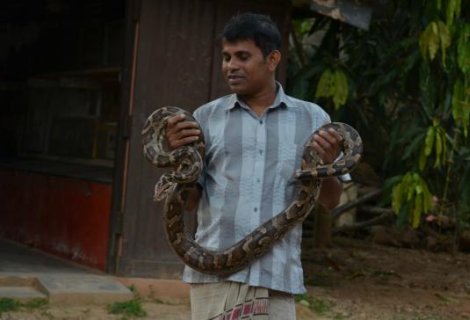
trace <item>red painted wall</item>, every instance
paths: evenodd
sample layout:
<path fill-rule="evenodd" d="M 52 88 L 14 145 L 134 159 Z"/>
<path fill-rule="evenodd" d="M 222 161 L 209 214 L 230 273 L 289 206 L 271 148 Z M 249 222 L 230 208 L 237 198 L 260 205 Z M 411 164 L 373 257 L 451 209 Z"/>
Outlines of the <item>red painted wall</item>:
<path fill-rule="evenodd" d="M 9 239 L 19 242 L 100 270 L 105 270 L 108 251 L 108 243 L 109 221 L 111 206 L 111 185 L 107 184 L 71 178 L 61 177 L 9 169 L 0 169 L 0 236 Z"/>

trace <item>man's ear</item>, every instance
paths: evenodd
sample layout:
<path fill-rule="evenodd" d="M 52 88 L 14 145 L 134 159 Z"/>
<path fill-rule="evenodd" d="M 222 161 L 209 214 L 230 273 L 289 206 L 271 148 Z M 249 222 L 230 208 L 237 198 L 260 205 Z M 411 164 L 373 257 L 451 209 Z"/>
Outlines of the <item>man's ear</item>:
<path fill-rule="evenodd" d="M 279 50 L 273 50 L 268 56 L 267 58 L 268 68 L 272 71 L 274 72 L 276 69 L 281 60 L 281 54 Z"/>

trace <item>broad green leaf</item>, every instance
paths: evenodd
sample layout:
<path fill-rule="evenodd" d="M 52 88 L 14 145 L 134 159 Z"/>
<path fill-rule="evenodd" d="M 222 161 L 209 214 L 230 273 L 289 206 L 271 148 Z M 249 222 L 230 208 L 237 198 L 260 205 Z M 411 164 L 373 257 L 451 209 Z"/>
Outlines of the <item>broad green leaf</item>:
<path fill-rule="evenodd" d="M 399 213 L 401 208 L 402 202 L 402 198 L 403 193 L 401 189 L 401 184 L 398 184 L 394 186 L 392 190 L 392 209 L 393 209 L 395 213 Z"/>
<path fill-rule="evenodd" d="M 422 194 L 423 190 L 421 185 L 420 184 L 416 184 L 415 190 L 417 195 L 418 195 Z"/>
<path fill-rule="evenodd" d="M 434 21 L 428 24 L 428 25 L 422 33 L 420 37 L 420 50 L 424 59 L 428 58 L 432 61 L 436 56 L 438 50 L 441 49 L 442 58 L 442 62 L 445 67 L 446 55 L 446 49 L 450 46 L 451 42 L 451 38 L 449 30 L 447 26 L 441 21 Z"/>
<path fill-rule="evenodd" d="M 414 197 L 414 185 L 410 180 L 407 184 L 405 191 L 406 191 L 406 201 L 411 202 L 413 202 L 412 201 Z"/>
<path fill-rule="evenodd" d="M 446 63 L 446 51 L 449 46 L 450 46 L 451 42 L 451 37 L 450 32 L 448 28 L 442 21 L 438 21 L 437 23 L 438 27 L 438 32 L 440 40 L 440 45 L 442 57 L 442 63 L 445 67 Z"/>
<path fill-rule="evenodd" d="M 426 163 L 427 157 L 425 153 L 425 148 L 422 148 L 420 154 L 418 163 L 419 167 L 420 170 L 423 171 L 425 167 Z"/>
<path fill-rule="evenodd" d="M 319 81 L 317 85 L 316 93 L 316 97 L 330 97 L 331 95 L 331 89 L 334 85 L 334 79 L 332 71 L 330 69 L 326 69 L 322 74 Z"/>
<path fill-rule="evenodd" d="M 436 22 L 431 22 L 422 33 L 420 37 L 419 46 L 420 44 L 420 50 L 423 57 L 425 59 L 429 57 L 431 61 L 434 59 L 439 48 L 440 39 L 438 33 L 438 28 Z"/>
<path fill-rule="evenodd" d="M 426 213 L 430 211 L 432 207 L 432 196 L 430 192 L 429 191 L 425 185 L 425 192 L 423 192 L 423 211 Z"/>
<path fill-rule="evenodd" d="M 452 95 L 452 99 L 451 103 L 452 109 L 452 116 L 457 124 L 463 129 L 464 136 L 467 137 L 468 135 L 468 128 L 470 124 L 470 95 L 466 91 L 468 90 L 465 86 L 464 82 L 459 78 L 454 84 Z"/>
<path fill-rule="evenodd" d="M 335 72 L 335 78 L 334 76 L 335 82 L 335 87 L 334 85 L 335 90 L 333 98 L 336 110 L 346 103 L 349 91 L 347 78 L 345 74 L 342 70 L 338 69 Z"/>
<path fill-rule="evenodd" d="M 395 213 L 399 215 L 399 219 L 401 220 L 400 215 L 406 215 L 412 226 L 414 228 L 418 227 L 423 214 L 427 213 L 432 204 L 431 201 L 432 197 L 429 191 L 427 184 L 417 172 L 408 172 L 394 187 L 392 193 L 392 208 Z"/>
<path fill-rule="evenodd" d="M 434 125 L 428 128 L 428 129 L 425 141 L 425 145 L 424 154 L 426 157 L 430 155 L 432 151 L 434 144 L 435 136 L 436 134 Z"/>
<path fill-rule="evenodd" d="M 436 137 L 435 142 L 435 154 L 438 159 L 441 156 L 442 152 L 442 146 L 443 140 L 442 142 L 442 137 L 439 130 L 437 129 L 434 131 L 436 132 L 435 137 Z"/>
<path fill-rule="evenodd" d="M 436 134 L 435 153 L 435 162 L 434 167 L 440 167 L 441 163 L 442 145 L 442 138 L 440 134 L 438 133 Z"/>
<path fill-rule="evenodd" d="M 460 16 L 461 0 L 447 0 L 446 15 L 446 22 L 449 27 L 452 27 L 454 19 L 454 18 Z"/>
<path fill-rule="evenodd" d="M 466 75 L 470 70 L 470 24 L 462 24 L 459 30 L 459 36 L 457 40 L 457 63 L 462 72 Z"/>
<path fill-rule="evenodd" d="M 342 70 L 338 69 L 333 71 L 330 69 L 326 69 L 321 76 L 317 86 L 316 93 L 316 97 L 321 97 L 332 98 L 336 110 L 346 103 L 349 91 L 348 82 L 346 75 Z"/>

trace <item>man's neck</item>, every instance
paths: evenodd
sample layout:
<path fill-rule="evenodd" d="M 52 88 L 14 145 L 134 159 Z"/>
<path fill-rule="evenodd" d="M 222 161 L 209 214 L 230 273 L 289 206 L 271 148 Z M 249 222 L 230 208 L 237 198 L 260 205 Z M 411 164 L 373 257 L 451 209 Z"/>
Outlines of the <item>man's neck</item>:
<path fill-rule="evenodd" d="M 274 82 L 269 86 L 268 86 L 263 90 L 254 95 L 242 96 L 241 97 L 246 104 L 259 116 L 260 116 L 273 104 L 276 97 L 277 89 L 276 83 Z"/>

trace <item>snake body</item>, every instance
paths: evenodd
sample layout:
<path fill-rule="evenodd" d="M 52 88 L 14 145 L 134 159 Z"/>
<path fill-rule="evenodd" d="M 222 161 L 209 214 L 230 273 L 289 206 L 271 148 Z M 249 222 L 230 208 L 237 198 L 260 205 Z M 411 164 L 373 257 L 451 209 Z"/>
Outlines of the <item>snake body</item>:
<path fill-rule="evenodd" d="M 225 277 L 246 267 L 254 260 L 268 252 L 275 242 L 282 237 L 297 224 L 304 220 L 315 205 L 320 187 L 320 179 L 344 174 L 350 172 L 360 160 L 362 152 L 362 140 L 355 129 L 346 124 L 336 122 L 327 124 L 319 129 L 335 128 L 342 138 L 343 144 L 343 157 L 331 164 L 323 164 L 314 150 L 313 145 L 313 133 L 308 140 L 304 149 L 301 168 L 294 173 L 299 182 L 296 198 L 292 202 L 286 209 L 262 224 L 240 241 L 221 251 L 213 251 L 200 246 L 185 229 L 183 216 L 185 204 L 185 200 L 190 189 L 194 187 L 197 179 L 203 169 L 204 157 L 204 139 L 202 133 L 199 141 L 174 150 L 169 150 L 166 144 L 165 132 L 167 120 L 178 114 L 184 114 L 187 120 L 196 121 L 191 114 L 177 107 L 163 107 L 155 111 L 147 118 L 142 132 L 144 156 L 155 165 L 159 167 L 173 167 L 173 171 L 163 174 L 155 187 L 154 200 L 161 200 L 166 198 L 164 209 L 164 223 L 168 240 L 175 253 L 190 267 L 201 272 Z"/>

